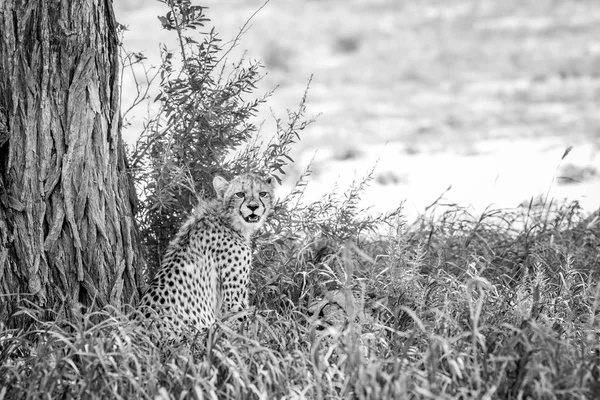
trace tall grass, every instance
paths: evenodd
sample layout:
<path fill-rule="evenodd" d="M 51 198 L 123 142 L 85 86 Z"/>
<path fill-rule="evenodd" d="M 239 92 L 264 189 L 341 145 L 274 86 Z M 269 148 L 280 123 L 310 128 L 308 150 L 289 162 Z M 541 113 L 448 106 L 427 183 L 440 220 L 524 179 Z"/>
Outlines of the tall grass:
<path fill-rule="evenodd" d="M 433 218 L 424 218 L 409 226 L 399 217 L 368 221 L 347 197 L 319 217 L 323 203 L 289 213 L 295 231 L 271 227 L 271 239 L 259 238 L 252 288 L 253 310 L 244 323 L 234 329 L 222 322 L 186 341 L 162 341 L 164 332 L 132 322 L 128 314 L 110 309 L 83 315 L 75 325 L 62 320 L 43 322 L 39 310 L 23 309 L 38 323 L 29 331 L 2 331 L 0 342 L 0 399 L 68 398 L 317 399 L 383 399 L 388 398 L 479 399 L 591 399 L 600 396 L 599 276 L 600 226 L 597 219 L 583 217 L 576 203 L 559 206 L 488 211 L 476 218 L 456 206 Z M 336 227 L 341 217 L 347 226 L 369 228 L 355 234 Z M 300 229 L 299 217 L 311 230 Z"/>

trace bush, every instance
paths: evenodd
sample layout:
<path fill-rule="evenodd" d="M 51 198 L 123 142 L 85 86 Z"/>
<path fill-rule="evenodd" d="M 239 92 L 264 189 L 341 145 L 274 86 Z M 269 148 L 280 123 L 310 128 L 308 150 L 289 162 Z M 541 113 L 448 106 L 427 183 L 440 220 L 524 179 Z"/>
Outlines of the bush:
<path fill-rule="evenodd" d="M 266 145 L 253 139 L 260 131 L 250 120 L 271 93 L 257 99 L 245 100 L 255 90 L 262 66 L 257 62 L 247 62 L 243 59 L 231 66 L 226 66 L 228 50 L 221 48 L 221 41 L 214 29 L 204 35 L 197 32 L 208 20 L 202 7 L 191 5 L 190 0 L 164 0 L 170 10 L 159 18 L 164 29 L 171 31 L 177 36 L 179 45 L 177 53 L 161 47 L 162 63 L 159 68 L 160 92 L 155 101 L 160 104 L 157 114 L 149 119 L 130 156 L 130 163 L 142 201 L 138 215 L 145 247 L 149 276 L 158 268 L 162 254 L 184 219 L 201 198 L 215 195 L 211 183 L 214 175 L 219 174 L 228 178 L 235 174 L 250 171 L 274 175 L 278 180 L 284 172 L 283 167 L 291 160 L 289 156 L 290 146 L 299 138 L 298 133 L 312 121 L 304 120 L 306 93 L 302 99 L 297 112 L 289 112 L 287 124 L 277 119 L 277 132 Z M 226 159 L 235 149 L 238 153 L 232 158 Z M 231 46 L 236 46 L 239 36 Z"/>

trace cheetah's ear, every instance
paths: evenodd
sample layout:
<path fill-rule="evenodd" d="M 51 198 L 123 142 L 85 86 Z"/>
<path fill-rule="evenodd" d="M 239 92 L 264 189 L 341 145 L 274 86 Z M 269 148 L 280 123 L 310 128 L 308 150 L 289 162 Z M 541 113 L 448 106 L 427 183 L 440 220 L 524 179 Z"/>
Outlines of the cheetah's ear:
<path fill-rule="evenodd" d="M 217 199 L 218 197 L 220 199 L 224 197 L 224 195 L 229 183 L 226 179 L 220 176 L 215 176 L 213 180 L 213 186 L 217 195 Z"/>

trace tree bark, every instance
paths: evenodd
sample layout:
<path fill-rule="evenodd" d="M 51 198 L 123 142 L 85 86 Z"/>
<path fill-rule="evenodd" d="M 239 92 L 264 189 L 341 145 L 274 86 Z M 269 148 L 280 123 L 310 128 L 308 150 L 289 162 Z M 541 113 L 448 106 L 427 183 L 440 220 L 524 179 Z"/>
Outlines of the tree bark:
<path fill-rule="evenodd" d="M 116 24 L 110 0 L 0 0 L 0 171 L 0 321 L 6 321 L 17 305 L 25 299 L 70 318 L 74 306 L 98 307 L 109 304 L 117 307 L 137 299 L 142 281 L 142 259 L 134 216 L 135 192 L 126 168 L 125 154 L 120 132 L 119 63 Z"/>

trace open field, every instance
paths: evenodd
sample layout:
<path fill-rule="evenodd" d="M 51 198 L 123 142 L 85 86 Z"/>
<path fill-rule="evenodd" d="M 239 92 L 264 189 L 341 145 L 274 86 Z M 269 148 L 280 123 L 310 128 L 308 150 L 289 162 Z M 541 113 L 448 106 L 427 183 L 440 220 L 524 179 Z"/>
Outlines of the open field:
<path fill-rule="evenodd" d="M 597 112 L 600 101 L 600 4 L 592 1 L 407 1 L 385 0 L 363 1 L 321 1 L 273 0 L 260 10 L 230 57 L 233 63 L 244 51 L 249 59 L 261 59 L 266 66 L 266 74 L 257 93 L 279 87 L 257 119 L 266 119 L 263 134 L 271 133 L 270 109 L 279 117 L 297 105 L 309 77 L 313 74 L 308 113 L 322 115 L 306 132 L 292 154 L 297 162 L 289 172 L 288 188 L 314 156 L 313 174 L 307 196 L 314 200 L 328 191 L 336 180 L 343 189 L 356 177 L 363 177 L 379 160 L 372 189 L 363 200 L 376 211 L 390 210 L 406 199 L 405 213 L 415 217 L 452 185 L 443 200 L 472 207 L 477 214 L 490 205 L 500 208 L 515 207 L 539 195 L 579 201 L 586 210 L 594 210 L 600 203 L 600 118 Z M 172 37 L 160 29 L 156 16 L 165 10 L 163 3 L 131 0 L 115 4 L 119 21 L 129 26 L 124 43 L 131 50 L 144 51 L 151 63 L 158 63 L 157 42 L 172 43 Z M 225 41 L 233 39 L 242 25 L 262 5 L 262 1 L 207 1 L 199 4 L 208 6 L 207 14 Z M 136 119 L 125 136 L 136 137 Z M 561 157 L 567 145 L 575 148 L 561 163 Z M 125 80 L 125 88 L 131 88 L 131 82 Z M 135 116 L 139 124 L 144 113 Z"/>

